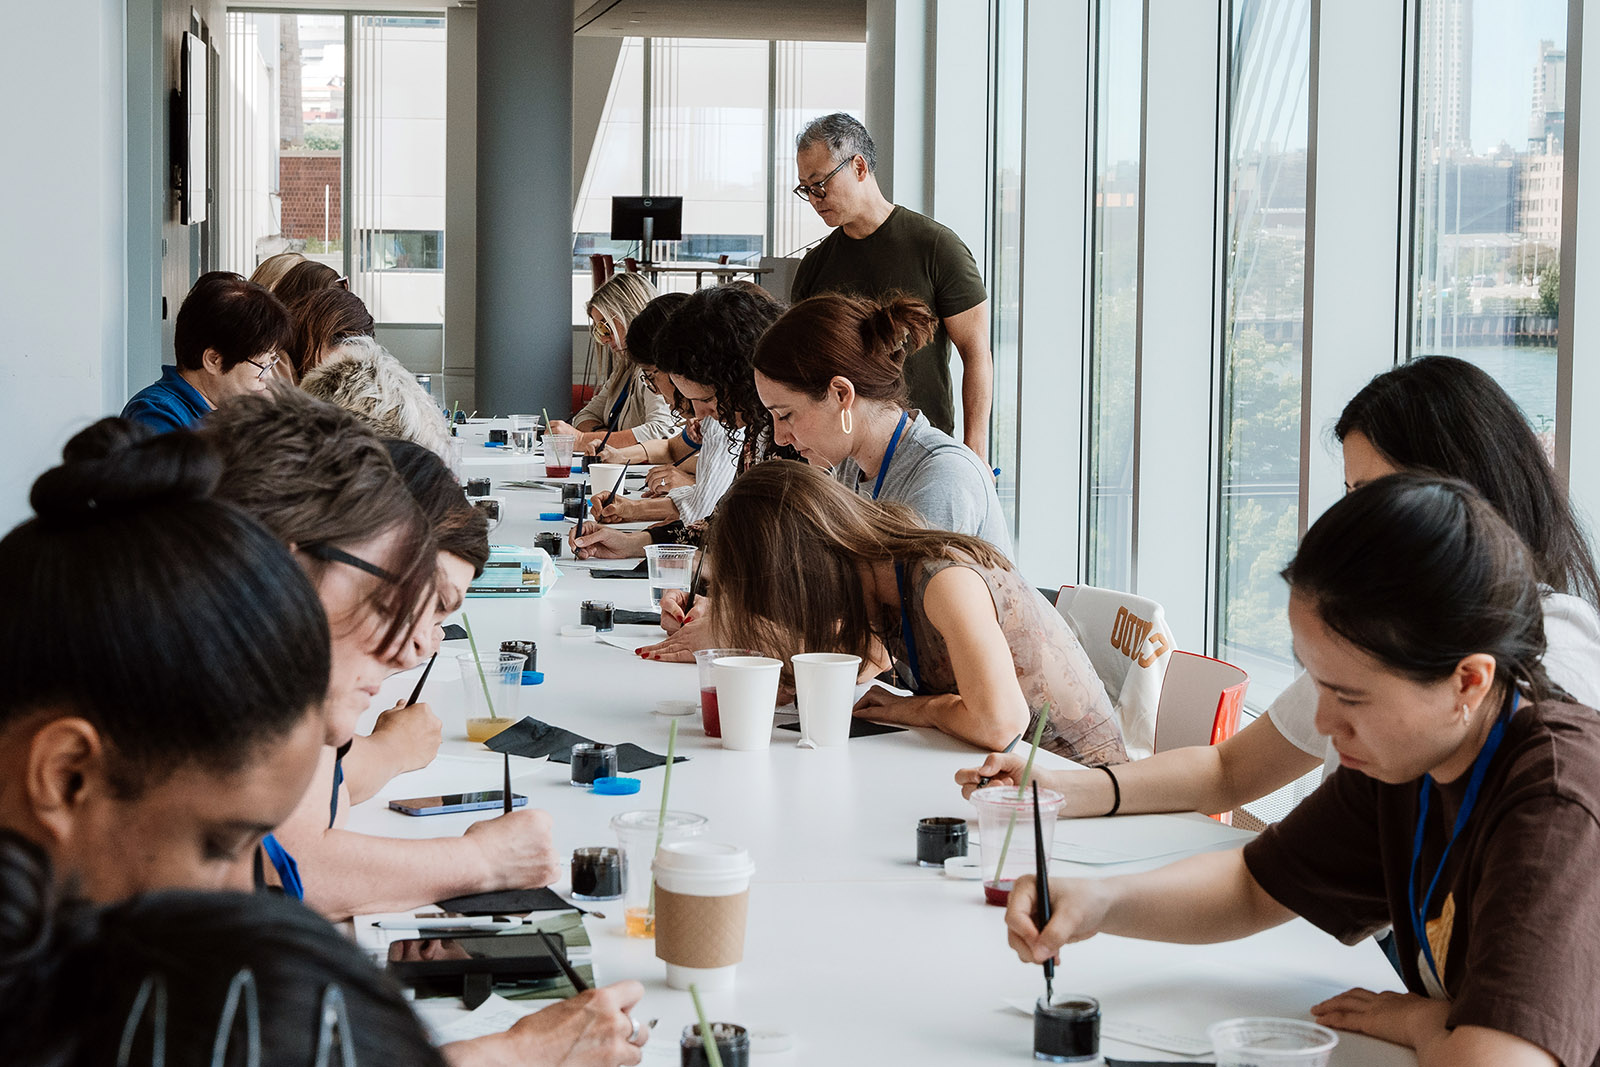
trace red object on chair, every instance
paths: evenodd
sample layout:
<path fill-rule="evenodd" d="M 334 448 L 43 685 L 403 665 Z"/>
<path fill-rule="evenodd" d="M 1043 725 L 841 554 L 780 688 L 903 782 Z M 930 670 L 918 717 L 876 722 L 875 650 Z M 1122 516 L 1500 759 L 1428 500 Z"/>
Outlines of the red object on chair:
<path fill-rule="evenodd" d="M 627 273 L 639 273 L 640 268 L 638 260 L 633 257 L 625 257 L 624 262 Z"/>
<path fill-rule="evenodd" d="M 1195 745 L 1214 745 L 1232 736 L 1237 730 L 1250 675 L 1242 669 L 1224 661 L 1188 652 L 1174 651 L 1167 667 L 1157 711 L 1155 752 Z"/>
<path fill-rule="evenodd" d="M 590 259 L 593 289 L 597 290 L 602 285 L 614 274 L 614 266 L 612 257 L 607 254 L 590 254 Z"/>

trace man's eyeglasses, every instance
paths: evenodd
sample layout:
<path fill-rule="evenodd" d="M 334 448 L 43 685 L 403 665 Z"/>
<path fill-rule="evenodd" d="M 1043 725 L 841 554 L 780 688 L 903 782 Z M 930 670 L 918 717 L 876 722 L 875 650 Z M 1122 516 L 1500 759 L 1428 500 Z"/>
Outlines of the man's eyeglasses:
<path fill-rule="evenodd" d="M 252 359 L 246 359 L 245 362 L 258 369 L 257 380 L 266 380 L 275 367 L 280 361 L 281 357 L 276 354 L 272 354 L 264 365 Z"/>
<path fill-rule="evenodd" d="M 801 183 L 794 187 L 794 193 L 804 201 L 823 200 L 827 197 L 825 187 L 828 181 L 846 166 L 853 162 L 855 157 L 851 156 L 841 162 L 831 171 L 816 183 L 810 184 Z"/>

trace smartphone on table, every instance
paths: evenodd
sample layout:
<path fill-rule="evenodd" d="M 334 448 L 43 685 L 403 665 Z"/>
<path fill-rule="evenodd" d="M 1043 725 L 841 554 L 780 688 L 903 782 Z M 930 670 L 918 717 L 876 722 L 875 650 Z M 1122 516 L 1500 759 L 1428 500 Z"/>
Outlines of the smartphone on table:
<path fill-rule="evenodd" d="M 388 805 L 390 809 L 409 816 L 422 816 L 474 811 L 503 809 L 503 790 L 438 795 L 434 796 L 391 800 Z M 524 795 L 512 793 L 513 808 L 526 806 L 528 800 Z"/>

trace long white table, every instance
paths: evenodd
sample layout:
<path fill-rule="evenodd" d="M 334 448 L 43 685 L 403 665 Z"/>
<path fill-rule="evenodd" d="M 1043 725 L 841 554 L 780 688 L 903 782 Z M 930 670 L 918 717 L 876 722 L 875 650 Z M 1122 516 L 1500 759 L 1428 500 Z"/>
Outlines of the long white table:
<path fill-rule="evenodd" d="M 798 750 L 795 734 L 778 729 L 768 752 L 730 752 L 702 734 L 697 716 L 680 720 L 678 752 L 691 758 L 673 771 L 671 807 L 709 816 L 711 838 L 747 846 L 756 864 L 745 958 L 736 991 L 707 997 L 712 1016 L 794 1034 L 794 1052 L 757 1057 L 759 1063 L 1030 1063 L 1031 1020 L 1004 1006 L 1007 999 L 1037 997 L 1043 985 L 1039 968 L 1020 964 L 1005 944 L 1002 910 L 984 905 L 978 883 L 952 880 L 914 864 L 915 822 L 926 815 L 976 817 L 951 778 L 979 754 L 944 735 L 920 730 L 853 740 L 843 749 Z M 1372 942 L 1348 948 L 1299 921 L 1226 946 L 1173 946 L 1101 936 L 1063 950 L 1056 987 L 1100 997 L 1107 1026 L 1134 1024 L 1194 1037 L 1219 1018 L 1257 1014 L 1306 1017 L 1309 1005 L 1352 986 L 1398 990 L 1398 978 Z M 569 566 L 551 594 L 532 600 L 470 598 L 466 607 L 482 649 L 511 638 L 536 640 L 544 685 L 524 688 L 522 712 L 602 741 L 630 741 L 664 754 L 670 720 L 653 712 L 657 700 L 697 698 L 694 666 L 652 663 L 598 641 L 559 637 L 560 625 L 576 622 L 582 599 L 610 599 L 620 608 L 649 609 L 645 580 L 600 580 Z M 447 644 L 423 695 L 445 722 L 446 743 L 432 766 L 394 779 L 376 798 L 350 811 L 350 829 L 403 837 L 454 835 L 487 813 L 411 818 L 386 810 L 386 799 L 500 787 L 502 757 L 464 739 L 464 688 L 450 653 L 465 641 Z M 554 816 L 557 850 L 616 843 L 608 822 L 617 812 L 658 806 L 663 769 L 640 772 L 643 791 L 634 797 L 605 798 L 569 786 L 567 765 L 512 758 L 514 788 Z M 607 918 L 588 920 L 598 979 L 636 978 L 649 989 L 638 1016 L 662 1020 L 645 1062 L 676 1062 L 676 1035 L 693 1014 L 687 994 L 668 990 L 651 942 L 626 938 L 620 901 L 595 905 Z M 534 529 L 564 527 L 536 522 L 557 494 L 497 489 L 511 512 L 496 537 L 526 543 Z M 1194 814 L 1138 817 L 1146 828 L 1177 830 L 1199 848 L 1225 847 L 1248 836 Z M 1333 1062 L 1341 1064 L 1413 1064 L 1409 1050 L 1345 1034 Z M 1100 867 L 1054 862 L 1054 876 L 1103 876 L 1154 866 L 1168 859 Z M 416 672 L 390 678 L 373 708 L 385 708 L 408 693 Z M 1132 1059 L 1181 1058 L 1108 1039 L 1106 1053 Z M 649 636 L 648 627 L 618 627 L 618 636 Z M 1040 753 L 1049 766 L 1071 766 L 1059 757 Z"/>

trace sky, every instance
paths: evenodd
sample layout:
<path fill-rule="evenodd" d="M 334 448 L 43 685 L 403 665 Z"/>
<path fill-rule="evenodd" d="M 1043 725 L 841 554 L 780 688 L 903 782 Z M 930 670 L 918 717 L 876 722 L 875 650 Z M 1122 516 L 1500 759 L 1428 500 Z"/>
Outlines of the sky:
<path fill-rule="evenodd" d="M 1475 152 L 1489 152 L 1503 140 L 1520 149 L 1526 143 L 1531 104 L 1532 75 L 1541 39 L 1553 40 L 1560 47 L 1566 42 L 1567 0 L 1473 0 L 1473 86 L 1470 136 Z"/>

